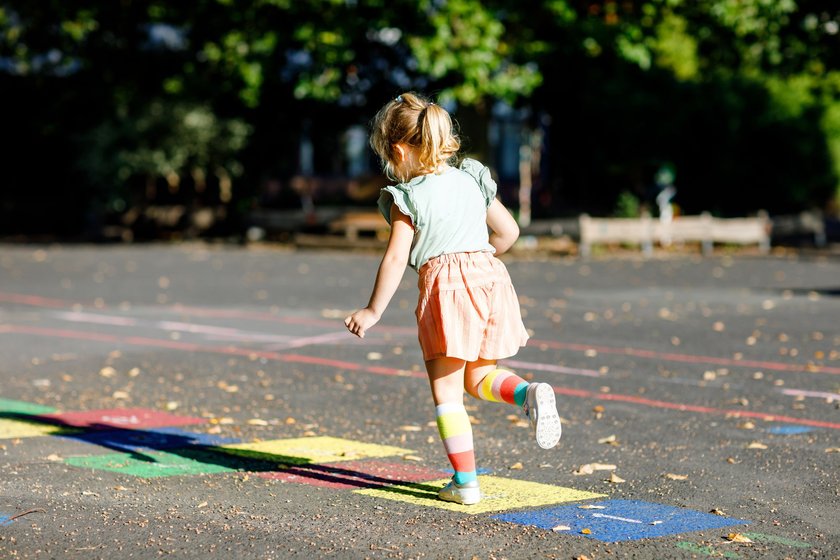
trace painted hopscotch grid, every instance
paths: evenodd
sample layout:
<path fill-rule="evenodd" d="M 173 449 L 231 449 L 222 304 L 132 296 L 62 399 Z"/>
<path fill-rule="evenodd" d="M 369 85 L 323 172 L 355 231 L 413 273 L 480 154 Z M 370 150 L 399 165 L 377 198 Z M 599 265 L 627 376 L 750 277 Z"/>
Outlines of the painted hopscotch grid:
<path fill-rule="evenodd" d="M 481 475 L 478 479 L 481 487 L 482 499 L 478 504 L 467 506 L 439 500 L 437 493 L 450 480 L 445 478 L 416 484 L 408 484 L 397 487 L 358 490 L 354 492 L 363 495 L 472 514 L 478 514 L 592 499 L 605 497 L 604 495 L 568 488 L 533 482 L 493 476 Z"/>
<path fill-rule="evenodd" d="M 22 401 L 0 398 L 0 417 L 7 414 L 20 415 L 33 415 L 46 414 L 54 412 L 58 410 L 53 407 Z"/>
<path fill-rule="evenodd" d="M 404 456 L 414 452 L 411 450 L 397 447 L 366 443 L 327 436 L 270 440 L 261 442 L 218 446 L 219 451 L 249 458 L 286 464 L 328 463 L 395 456 Z"/>
<path fill-rule="evenodd" d="M 199 450 L 190 450 L 184 449 L 170 452 L 152 451 L 145 453 L 117 453 L 89 456 L 69 457 L 64 459 L 65 464 L 78 468 L 109 471 L 144 478 L 154 478 L 187 475 L 201 475 L 234 472 L 238 471 L 237 464 L 230 461 L 227 455 Z"/>
<path fill-rule="evenodd" d="M 229 438 L 203 433 L 188 432 L 174 427 L 163 427 L 152 430 L 108 430 L 81 432 L 64 436 L 69 439 L 73 439 L 119 451 L 132 452 L 147 450 L 160 450 L 201 447 L 213 447 L 241 442 L 236 438 Z"/>
<path fill-rule="evenodd" d="M 570 527 L 567 532 L 606 542 L 617 542 L 675 535 L 690 532 L 751 523 L 749 521 L 715 515 L 682 508 L 634 500 L 608 500 L 587 505 L 585 509 L 575 506 L 566 506 L 534 511 L 511 513 L 494 516 L 494 519 L 551 530 L 560 527 Z"/>
<path fill-rule="evenodd" d="M 299 465 L 290 466 L 277 472 L 266 472 L 254 473 L 258 477 L 292 483 L 305 484 L 318 487 L 337 489 L 379 488 L 438 479 L 447 473 L 443 471 L 409 463 L 398 463 L 375 460 L 362 460 L 332 463 Z"/>
<path fill-rule="evenodd" d="M 148 409 L 136 408 L 134 409 L 114 409 L 44 414 L 37 417 L 47 422 L 59 423 L 63 425 L 91 430 L 154 428 L 169 426 L 178 426 L 207 423 L 207 419 L 195 417 L 179 416 L 164 412 Z"/>
<path fill-rule="evenodd" d="M 4 419 L 0 417 L 0 440 L 24 438 L 52 435 L 64 435 L 78 432 L 78 430 L 53 424 L 35 421 Z"/>

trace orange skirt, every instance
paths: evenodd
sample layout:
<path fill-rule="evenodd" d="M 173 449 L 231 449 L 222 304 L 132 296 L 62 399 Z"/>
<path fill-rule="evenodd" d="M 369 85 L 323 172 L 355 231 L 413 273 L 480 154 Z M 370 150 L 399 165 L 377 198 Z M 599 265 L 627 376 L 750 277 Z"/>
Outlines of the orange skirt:
<path fill-rule="evenodd" d="M 420 268 L 418 285 L 420 293 L 416 313 L 419 339 L 425 361 L 448 356 L 472 362 L 477 359 L 496 360 L 515 355 L 520 347 L 525 345 L 529 337 L 522 321 L 518 299 L 507 270 L 503 263 L 490 252 L 471 252 L 446 254 L 429 260 Z"/>

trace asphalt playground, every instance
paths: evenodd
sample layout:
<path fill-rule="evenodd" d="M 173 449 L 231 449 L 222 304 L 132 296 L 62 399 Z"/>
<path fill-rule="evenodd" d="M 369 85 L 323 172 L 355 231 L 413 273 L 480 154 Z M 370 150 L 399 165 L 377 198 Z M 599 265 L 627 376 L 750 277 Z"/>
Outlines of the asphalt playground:
<path fill-rule="evenodd" d="M 840 558 L 840 257 L 830 255 L 668 254 L 645 260 L 634 255 L 590 260 L 522 254 L 506 258 L 532 338 L 527 347 L 502 365 L 554 386 L 565 431 L 558 447 L 547 452 L 535 446 L 522 413 L 507 405 L 469 400 L 484 501 L 470 508 L 436 500 L 436 491 L 451 474 L 434 424 L 434 411 L 415 334 L 416 276 L 410 269 L 383 320 L 361 341 L 344 330 L 342 317 L 367 302 L 378 262 L 376 253 L 347 251 L 301 251 L 284 247 L 186 244 L 117 246 L 0 246 L 0 558 L 429 558 L 564 558 L 568 559 L 637 558 Z"/>

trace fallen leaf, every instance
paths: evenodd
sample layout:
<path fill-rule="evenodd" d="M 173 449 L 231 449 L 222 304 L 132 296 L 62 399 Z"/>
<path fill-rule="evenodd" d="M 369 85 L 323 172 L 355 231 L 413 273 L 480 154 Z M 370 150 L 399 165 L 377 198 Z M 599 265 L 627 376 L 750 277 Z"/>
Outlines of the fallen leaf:
<path fill-rule="evenodd" d="M 599 439 L 597 443 L 601 444 L 618 445 L 617 437 L 614 435 L 607 436 L 609 437 Z"/>
<path fill-rule="evenodd" d="M 422 430 L 423 429 L 419 426 L 413 425 L 406 425 L 398 427 L 400 430 L 412 432 L 418 432 Z"/>
<path fill-rule="evenodd" d="M 840 453 L 840 447 L 835 447 L 831 448 L 826 448 L 825 451 L 827 453 Z"/>
<path fill-rule="evenodd" d="M 658 525 L 663 523 L 663 521 L 659 520 L 655 520 L 650 523 L 650 525 Z"/>
<path fill-rule="evenodd" d="M 423 461 L 423 458 L 413 455 L 406 455 L 402 457 L 404 460 L 413 461 L 419 461 L 417 462 Z"/>
<path fill-rule="evenodd" d="M 739 464 L 740 462 L 741 461 L 737 461 L 735 458 L 731 457 L 728 457 L 726 461 L 729 464 Z"/>
<path fill-rule="evenodd" d="M 747 537 L 739 533 L 729 533 L 726 538 L 731 542 L 746 543 L 752 543 L 753 541 Z"/>
<path fill-rule="evenodd" d="M 613 472 L 612 472 L 609 479 L 607 481 L 610 483 L 614 483 L 614 484 L 627 482 L 626 481 L 618 476 Z"/>
<path fill-rule="evenodd" d="M 112 395 L 112 398 L 119 400 L 129 400 L 130 396 L 128 392 L 120 390 L 117 390 L 119 391 L 115 391 Z"/>
<path fill-rule="evenodd" d="M 121 485 L 120 485 L 113 487 L 114 490 L 119 491 L 126 491 L 130 490 L 130 489 Z"/>
<path fill-rule="evenodd" d="M 382 360 L 382 354 L 378 352 L 369 352 L 367 355 L 367 360 L 372 361 Z"/>
<path fill-rule="evenodd" d="M 571 530 L 571 527 L 566 525 L 558 525 L 554 527 L 553 526 L 552 531 L 557 532 L 563 531 L 567 531 Z"/>
<path fill-rule="evenodd" d="M 166 405 L 166 409 L 169 411 L 173 411 L 177 409 L 180 405 L 180 403 L 176 401 L 168 401 Z"/>
<path fill-rule="evenodd" d="M 681 475 L 670 473 L 668 473 L 664 476 L 668 479 L 673 480 L 686 480 L 688 479 L 688 475 Z"/>
<path fill-rule="evenodd" d="M 582 534 L 588 535 L 591 534 L 591 530 L 587 528 L 585 528 L 580 531 L 581 535 Z"/>
<path fill-rule="evenodd" d="M 523 469 L 523 465 L 521 462 L 517 462 L 509 467 L 509 469 L 514 470 L 519 470 Z"/>
<path fill-rule="evenodd" d="M 751 442 L 747 447 L 747 449 L 756 449 L 763 450 L 769 448 L 765 444 L 755 441 L 757 442 Z"/>
<path fill-rule="evenodd" d="M 594 473 L 595 471 L 606 470 L 614 470 L 617 468 L 616 465 L 609 464 L 593 463 L 581 465 L 577 471 L 573 472 L 574 475 L 585 475 Z"/>
<path fill-rule="evenodd" d="M 95 492 L 91 491 L 83 491 L 82 490 L 81 495 L 86 496 L 90 496 L 99 497 L 99 494 Z"/>
<path fill-rule="evenodd" d="M 738 425 L 738 428 L 742 429 L 751 430 L 755 428 L 755 424 L 749 420 Z"/>
<path fill-rule="evenodd" d="M 710 510 L 709 514 L 710 513 L 715 515 L 724 516 L 726 515 L 723 511 L 717 508 L 713 508 L 715 509 Z"/>
<path fill-rule="evenodd" d="M 604 406 L 600 405 L 596 405 L 592 410 L 596 413 L 603 413 L 605 410 Z"/>
<path fill-rule="evenodd" d="M 588 510 L 593 509 L 591 510 L 602 509 L 606 509 L 606 506 L 600 505 L 592 505 L 586 504 L 588 505 L 584 505 L 578 506 L 579 509 L 583 509 Z"/>
<path fill-rule="evenodd" d="M 579 555 L 581 556 L 577 556 L 572 560 L 589 560 L 591 559 L 587 556 L 585 555 Z M 586 534 L 590 534 L 588 533 L 583 533 Z"/>
<path fill-rule="evenodd" d="M 109 378 L 113 377 L 117 373 L 116 371 L 113 367 L 107 366 L 100 370 L 99 374 L 104 377 Z"/>
<path fill-rule="evenodd" d="M 250 425 L 261 426 L 267 426 L 268 422 L 262 419 L 259 419 L 255 418 L 254 419 L 250 419 L 246 422 Z"/>
<path fill-rule="evenodd" d="M 63 461 L 63 457 L 57 454 L 53 453 L 53 454 L 48 455 L 46 459 L 49 461 L 58 462 Z"/>
<path fill-rule="evenodd" d="M 292 425 L 296 423 L 296 419 L 292 417 L 287 417 L 284 422 L 288 425 Z"/>
<path fill-rule="evenodd" d="M 204 501 L 197 505 L 196 508 L 202 508 L 207 506 L 208 504 L 208 502 Z"/>

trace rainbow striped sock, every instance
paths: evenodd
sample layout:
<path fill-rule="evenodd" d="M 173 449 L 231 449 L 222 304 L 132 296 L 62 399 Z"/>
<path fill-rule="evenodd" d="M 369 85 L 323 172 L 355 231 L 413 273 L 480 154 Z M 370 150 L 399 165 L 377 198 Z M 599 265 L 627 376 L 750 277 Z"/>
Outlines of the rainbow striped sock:
<path fill-rule="evenodd" d="M 495 369 L 486 375 L 481 381 L 478 388 L 479 399 L 494 402 L 504 402 L 521 406 L 525 403 L 527 388 L 529 383 L 509 370 L 499 369 Z"/>
<path fill-rule="evenodd" d="M 449 459 L 455 472 L 454 480 L 458 485 L 477 480 L 473 443 L 472 431 L 468 415 L 462 403 L 442 403 L 436 407 L 436 416 L 439 432 Z"/>

